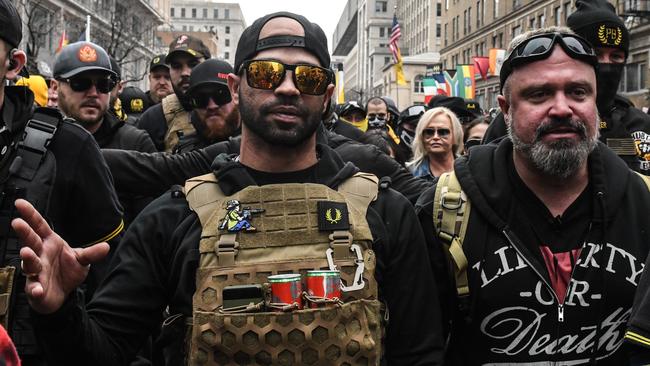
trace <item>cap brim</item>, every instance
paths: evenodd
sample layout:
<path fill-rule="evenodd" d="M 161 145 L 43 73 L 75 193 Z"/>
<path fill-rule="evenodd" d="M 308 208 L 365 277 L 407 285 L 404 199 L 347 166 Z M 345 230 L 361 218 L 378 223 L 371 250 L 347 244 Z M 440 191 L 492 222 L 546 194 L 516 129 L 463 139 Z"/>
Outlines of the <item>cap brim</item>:
<path fill-rule="evenodd" d="M 114 77 L 118 76 L 117 75 L 113 70 L 107 69 L 103 67 L 95 66 L 85 66 L 87 67 L 83 67 L 75 69 L 63 74 L 54 77 L 57 78 L 69 78 L 78 74 L 89 71 L 103 71 Z"/>
<path fill-rule="evenodd" d="M 206 86 L 219 86 L 223 87 L 227 90 L 228 90 L 228 86 L 226 82 L 212 81 L 206 81 L 199 83 L 189 87 L 186 92 L 187 95 L 190 95 L 191 93 L 199 88 Z"/>
<path fill-rule="evenodd" d="M 203 56 L 197 53 L 195 54 L 192 53 L 187 50 L 179 49 L 169 52 L 165 58 L 165 61 L 168 65 L 170 62 L 170 60 L 173 55 L 180 53 L 185 53 L 197 59 L 198 59 Z"/>

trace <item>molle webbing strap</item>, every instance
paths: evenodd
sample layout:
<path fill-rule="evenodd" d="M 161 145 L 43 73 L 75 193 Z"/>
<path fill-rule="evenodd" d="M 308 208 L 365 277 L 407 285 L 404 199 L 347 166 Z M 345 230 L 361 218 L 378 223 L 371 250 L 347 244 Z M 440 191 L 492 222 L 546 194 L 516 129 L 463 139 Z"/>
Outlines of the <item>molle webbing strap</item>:
<path fill-rule="evenodd" d="M 44 108 L 40 108 L 35 111 L 33 116 L 26 125 L 22 140 L 18 143 L 18 157 L 20 157 L 20 169 L 16 171 L 20 177 L 29 181 L 33 179 L 39 167 L 44 160 L 47 148 L 55 133 L 62 118 L 59 112 Z"/>
<path fill-rule="evenodd" d="M 469 294 L 467 275 L 468 262 L 462 247 L 468 224 L 471 205 L 467 199 L 454 172 L 453 171 L 441 175 L 437 184 L 435 194 L 433 205 L 433 223 L 438 236 L 448 248 L 449 254 L 455 266 L 455 272 L 457 292 L 461 296 Z"/>
<path fill-rule="evenodd" d="M 172 152 L 173 148 L 178 144 L 179 140 L 178 132 L 182 132 L 185 135 L 195 132 L 195 129 L 191 123 L 190 118 L 190 112 L 185 110 L 181 104 L 176 94 L 171 94 L 164 98 L 161 102 L 165 119 L 167 124 L 167 130 L 164 141 L 166 152 Z"/>

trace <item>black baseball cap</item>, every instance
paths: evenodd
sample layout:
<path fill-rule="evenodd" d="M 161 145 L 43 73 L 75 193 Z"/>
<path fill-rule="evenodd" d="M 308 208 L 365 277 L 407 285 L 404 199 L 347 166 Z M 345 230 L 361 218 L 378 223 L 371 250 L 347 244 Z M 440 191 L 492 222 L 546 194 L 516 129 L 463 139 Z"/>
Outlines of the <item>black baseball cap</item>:
<path fill-rule="evenodd" d="M 474 113 L 468 110 L 464 99 L 459 97 L 445 97 L 443 98 L 436 98 L 435 102 L 432 103 L 433 97 L 431 101 L 430 99 L 429 106 L 430 108 L 443 107 L 447 108 L 453 112 L 460 119 L 470 119 L 475 117 Z"/>
<path fill-rule="evenodd" d="M 181 52 L 187 53 L 196 58 L 211 59 L 211 54 L 209 50 L 201 40 L 195 37 L 190 35 L 182 34 L 175 38 L 170 44 L 168 53 L 165 58 L 165 62 L 168 63 L 170 62 L 170 58 L 175 54 Z"/>
<path fill-rule="evenodd" d="M 104 71 L 112 76 L 117 76 L 116 72 L 112 70 L 110 58 L 104 49 L 98 45 L 90 42 L 82 42 L 84 41 L 71 44 L 63 48 L 56 58 L 53 67 L 53 75 L 55 79 L 69 78 L 83 72 L 94 70 Z"/>
<path fill-rule="evenodd" d="M 303 16 L 288 12 L 276 12 L 265 16 L 256 20 L 253 24 L 245 29 L 241 35 L 236 51 L 234 69 L 239 70 L 243 62 L 253 58 L 256 54 L 262 50 L 282 47 L 296 47 L 303 48 L 313 54 L 317 57 L 322 67 L 330 68 L 330 57 L 327 42 L 327 37 L 321 28 L 316 24 L 309 21 Z M 295 20 L 300 23 L 304 31 L 304 36 L 288 35 L 276 35 L 260 39 L 259 38 L 260 31 L 269 20 L 279 17 L 285 17 Z"/>
<path fill-rule="evenodd" d="M 7 42 L 11 47 L 16 48 L 20 43 L 22 39 L 22 22 L 17 10 L 10 0 L 0 0 L 0 38 Z"/>
<path fill-rule="evenodd" d="M 165 61 L 167 54 L 161 54 L 153 57 L 151 61 L 149 66 L 149 70 L 150 72 L 157 68 L 162 67 L 169 69 L 169 65 L 166 64 Z"/>
<path fill-rule="evenodd" d="M 231 97 L 227 83 L 228 74 L 233 73 L 234 71 L 231 65 L 226 61 L 217 59 L 209 59 L 194 67 L 190 75 L 190 85 L 186 93 L 187 95 L 191 95 L 196 90 L 201 87 L 209 85 L 217 86 L 224 91 L 223 98 L 221 101 L 217 101 L 220 105 L 228 103 L 231 101 Z"/>
<path fill-rule="evenodd" d="M 122 92 L 119 96 L 121 103 L 122 108 L 128 116 L 138 116 L 150 107 L 148 99 L 144 91 L 134 86 L 129 86 L 124 88 Z"/>

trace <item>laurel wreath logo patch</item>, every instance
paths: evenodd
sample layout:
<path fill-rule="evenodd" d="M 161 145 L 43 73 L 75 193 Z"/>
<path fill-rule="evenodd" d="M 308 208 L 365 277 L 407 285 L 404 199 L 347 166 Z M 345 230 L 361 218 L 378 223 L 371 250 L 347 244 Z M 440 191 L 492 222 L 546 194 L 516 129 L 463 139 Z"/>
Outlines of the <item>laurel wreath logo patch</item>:
<path fill-rule="evenodd" d="M 597 32 L 597 36 L 600 43 L 604 45 L 614 45 L 619 46 L 622 41 L 623 32 L 619 27 L 613 28 L 609 28 L 604 25 L 600 25 Z"/>
<path fill-rule="evenodd" d="M 336 208 L 334 210 L 330 209 L 327 210 L 325 216 L 326 219 L 329 223 L 334 224 L 338 223 L 341 219 L 342 218 L 342 214 L 340 210 Z M 334 211 L 334 216 L 332 215 L 332 211 Z"/>

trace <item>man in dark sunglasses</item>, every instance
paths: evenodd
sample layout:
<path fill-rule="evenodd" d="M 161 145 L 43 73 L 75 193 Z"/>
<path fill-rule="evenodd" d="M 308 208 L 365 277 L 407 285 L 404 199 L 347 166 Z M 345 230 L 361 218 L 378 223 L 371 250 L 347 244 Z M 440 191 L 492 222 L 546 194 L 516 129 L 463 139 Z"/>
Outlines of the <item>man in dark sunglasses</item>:
<path fill-rule="evenodd" d="M 239 134 L 240 124 L 240 117 L 238 109 L 233 102 L 227 84 L 227 75 L 233 72 L 232 66 L 227 62 L 222 60 L 210 59 L 195 67 L 192 71 L 190 78 L 190 86 L 187 92 L 188 99 L 193 108 L 190 118 L 192 124 L 196 132 L 181 136 L 173 152 L 178 154 L 199 149 L 220 141 L 226 140 Z"/>
<path fill-rule="evenodd" d="M 630 40 L 629 32 L 621 18 L 617 15 L 613 6 L 606 0 L 578 0 L 575 5 L 577 9 L 567 18 L 567 26 L 592 44 L 598 59 L 599 66 L 597 72 L 597 106 L 601 118 L 599 139 L 617 153 L 628 165 L 631 169 L 650 176 L 650 117 L 637 108 L 624 96 L 617 94 L 629 52 Z M 507 134 L 506 128 L 502 116 L 498 116 L 490 125 L 483 141 L 488 142 Z"/>
<path fill-rule="evenodd" d="M 66 46 L 58 55 L 53 66 L 54 82 L 59 98 L 58 105 L 62 112 L 68 117 L 73 119 L 93 135 L 100 148 L 108 148 L 152 152 L 156 151 L 155 146 L 146 132 L 135 127 L 118 118 L 109 106 L 110 100 L 110 94 L 116 87 L 116 76 L 107 53 L 99 46 L 90 42 L 78 42 Z M 138 198 L 122 194 L 118 194 L 125 211 L 125 220 L 127 227 L 150 200 Z"/>
<path fill-rule="evenodd" d="M 446 248 L 441 252 L 433 252 L 433 263 L 444 263 L 451 257 L 455 286 L 440 286 L 441 296 L 454 299 L 443 310 L 452 321 L 448 364 L 587 364 L 620 365 L 629 364 L 628 354 L 622 342 L 642 268 L 648 253 L 650 215 L 644 215 L 650 202 L 650 192 L 642 176 L 631 170 L 614 152 L 598 141 L 599 116 L 596 101 L 598 59 L 590 43 L 565 27 L 551 27 L 524 33 L 512 41 L 500 75 L 502 91 L 498 101 L 508 127 L 508 136 L 497 142 L 474 147 L 454 164 L 454 177 L 441 176 L 436 186 L 422 195 L 417 207 L 431 248 Z M 450 271 L 448 267 L 438 265 L 435 274 Z"/>
<path fill-rule="evenodd" d="M 246 363 L 274 363 L 277 357 L 248 346 L 248 337 L 258 339 L 263 349 L 277 349 L 281 355 L 300 354 L 304 363 L 316 363 L 325 358 L 328 364 L 362 361 L 377 365 L 383 356 L 388 365 L 440 365 L 442 350 L 435 287 L 417 218 L 407 200 L 384 184 L 379 190 L 378 179 L 358 174 L 353 164 L 345 164 L 331 148 L 316 142 L 316 129 L 335 86 L 329 83 L 323 90 L 321 69 L 330 65 L 326 36 L 319 26 L 296 14 L 281 12 L 261 17 L 242 33 L 236 52 L 235 72 L 227 77 L 230 93 L 242 116 L 241 147 L 237 156 L 220 155 L 213 163 L 213 172 L 188 182 L 187 198 L 177 189 L 155 201 L 132 225 L 112 263 L 114 270 L 86 311 L 76 304 L 76 299 L 67 295 L 84 276 L 85 265 L 103 253 L 104 245 L 86 248 L 79 259 L 70 256 L 68 245 L 43 225 L 38 235 L 26 226 L 43 224 L 23 201 L 18 206 L 29 222 L 14 220 L 27 247 L 23 249 L 25 264 L 30 271 L 28 281 L 29 297 L 39 325 L 39 339 L 47 345 L 55 363 L 104 365 L 125 364 L 151 330 L 159 327 L 165 307 L 174 315 L 165 322 L 167 364 L 201 363 L 207 365 Z M 217 304 L 226 296 L 243 303 L 249 294 L 265 297 L 260 288 L 268 273 L 303 272 L 299 268 L 331 268 L 337 265 L 354 267 L 352 273 L 342 273 L 343 303 L 301 311 L 288 303 L 287 312 L 257 313 L 252 307 L 243 309 L 243 316 L 254 321 L 241 323 L 243 317 Z M 205 221 L 207 215 L 218 220 L 237 212 L 227 210 L 233 199 L 245 205 L 255 230 L 231 232 Z M 379 300 L 390 309 L 390 322 L 384 323 Z M 232 327 L 245 326 L 244 338 L 230 336 Z M 174 334 L 186 334 L 188 316 L 194 320 L 186 341 Z M 40 236 L 44 238 L 43 250 L 31 253 Z M 69 277 L 58 276 L 65 256 Z M 266 80 L 246 75 L 251 71 L 264 71 Z M 338 324 L 348 324 L 353 331 L 334 332 Z M 57 319 L 81 319 L 60 327 Z M 203 320 L 198 305 L 205 303 L 207 320 Z M 233 275 L 221 276 L 216 273 L 229 268 Z M 47 286 L 40 285 L 47 277 L 56 279 Z M 234 342 L 212 342 L 213 336 Z M 213 254 L 218 256 L 214 262 L 204 260 Z M 301 338 L 305 330 L 314 336 Z M 374 251 L 367 250 L 370 241 Z"/>
<path fill-rule="evenodd" d="M 190 112 L 192 108 L 186 93 L 190 85 L 190 75 L 193 68 L 211 57 L 211 53 L 205 44 L 199 39 L 191 35 L 181 34 L 170 43 L 168 52 L 164 61 L 169 67 L 169 74 L 174 93 L 168 95 L 158 104 L 148 109 L 140 118 L 138 122 L 138 127 L 148 132 L 159 151 L 171 152 L 178 143 L 179 135 L 191 134 L 196 132 L 190 121 Z"/>
<path fill-rule="evenodd" d="M 26 62 L 25 52 L 19 49 L 22 40 L 23 28 L 20 14 L 11 0 L 0 0 L 0 117 L 0 217 L 3 222 L 7 222 L 17 215 L 14 204 L 16 197 L 24 197 L 35 206 L 73 247 L 80 248 L 100 241 L 109 240 L 111 246 L 117 243 L 123 227 L 122 211 L 112 183 L 112 177 L 93 138 L 79 126 L 63 118 L 59 111 L 47 108 L 34 108 L 34 95 L 26 86 L 7 86 L 6 81 L 16 79 Z M 47 365 L 42 347 L 38 345 L 34 332 L 24 291 L 25 277 L 20 265 L 19 251 L 22 246 L 10 226 L 4 224 L 0 234 L 0 295 L 4 304 L 0 313 L 0 322 L 7 330 L 14 342 L 23 365 Z M 91 269 L 86 286 L 88 299 L 103 276 L 104 263 L 99 263 Z"/>

